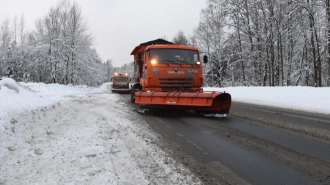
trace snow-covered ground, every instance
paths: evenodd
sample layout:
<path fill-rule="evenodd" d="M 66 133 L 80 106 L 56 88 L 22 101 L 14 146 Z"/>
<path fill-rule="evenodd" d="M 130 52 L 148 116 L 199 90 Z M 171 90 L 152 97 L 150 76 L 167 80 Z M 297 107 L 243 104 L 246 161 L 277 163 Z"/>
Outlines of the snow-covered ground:
<path fill-rule="evenodd" d="M 0 81 L 0 131 L 3 131 L 3 123 L 8 121 L 11 117 L 20 112 L 27 110 L 30 110 L 47 106 L 54 104 L 59 101 L 68 99 L 67 95 L 84 95 L 87 93 L 100 92 L 106 90 L 106 84 L 104 84 L 99 88 L 93 88 L 86 86 L 74 86 L 70 85 L 66 86 L 57 84 L 31 83 L 17 83 L 13 80 L 9 78 L 6 78 Z"/>
<path fill-rule="evenodd" d="M 18 83 L 9 78 L 0 80 L 0 185 L 23 184 L 154 184 L 198 184 L 202 183 L 189 170 L 178 164 L 171 158 L 156 144 L 157 137 L 136 114 L 123 100 L 119 94 L 109 94 L 108 84 L 104 84 L 98 88 L 93 88 L 85 86 L 67 86 L 56 84 L 32 83 Z M 296 87 L 232 87 L 228 88 L 205 88 L 206 91 L 225 91 L 231 93 L 233 101 L 267 105 L 313 112 L 326 114 L 330 114 L 330 88 Z"/>
<path fill-rule="evenodd" d="M 83 86 L 66 86 L 57 84 L 17 83 L 10 79 L 1 80 L 0 99 L 0 185 L 33 184 L 169 184 L 201 184 L 200 180 L 181 164 L 176 163 L 157 143 L 158 139 L 157 135 L 151 132 L 144 121 L 138 118 L 138 114 L 130 109 L 119 94 L 110 94 L 107 88 L 109 84 L 105 84 L 98 88 L 91 88 Z"/>
<path fill-rule="evenodd" d="M 210 87 L 204 88 L 204 91 L 224 91 L 230 93 L 232 97 L 232 102 L 239 102 L 270 106 L 289 109 L 323 114 L 330 114 L 330 87 L 314 87 L 291 86 L 287 87 L 238 87 L 216 88 L 212 88 Z"/>

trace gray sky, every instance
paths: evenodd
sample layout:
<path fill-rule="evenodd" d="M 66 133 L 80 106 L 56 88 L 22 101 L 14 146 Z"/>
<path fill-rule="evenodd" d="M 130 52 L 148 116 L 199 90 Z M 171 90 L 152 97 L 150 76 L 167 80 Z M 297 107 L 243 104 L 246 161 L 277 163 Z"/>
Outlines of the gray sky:
<path fill-rule="evenodd" d="M 76 0 L 82 10 L 82 12 L 95 39 L 95 47 L 103 62 L 110 58 L 113 62 L 113 65 L 118 67 L 126 63 L 133 61 L 133 57 L 129 54 L 138 44 L 165 36 L 168 40 L 172 40 L 179 30 L 183 30 L 186 36 L 191 35 L 194 29 L 198 26 L 201 9 L 205 8 L 206 4 L 206 0 Z M 18 21 L 23 13 L 29 30 L 34 29 L 34 21 L 38 18 L 43 17 L 49 10 L 51 6 L 56 6 L 59 0 L 0 0 L 0 26 L 5 19 L 9 19 L 11 24 L 16 14 Z"/>

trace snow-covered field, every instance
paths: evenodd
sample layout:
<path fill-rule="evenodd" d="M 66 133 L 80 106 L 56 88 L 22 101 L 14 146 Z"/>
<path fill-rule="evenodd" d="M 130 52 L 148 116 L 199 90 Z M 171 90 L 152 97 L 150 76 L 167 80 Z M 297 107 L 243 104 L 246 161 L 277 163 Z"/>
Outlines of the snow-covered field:
<path fill-rule="evenodd" d="M 155 144 L 158 138 L 156 134 L 151 132 L 143 120 L 139 119 L 136 113 L 129 108 L 120 95 L 109 93 L 108 84 L 104 84 L 98 88 L 93 88 L 85 86 L 67 86 L 56 84 L 32 83 L 17 83 L 9 78 L 0 80 L 0 185 L 23 184 L 154 184 L 198 184 L 202 183 L 189 170 L 178 164 L 163 151 L 160 147 Z M 204 88 L 210 91 L 214 90 L 229 92 L 232 96 L 233 101 L 267 105 L 313 112 L 326 114 L 330 114 L 330 88 L 296 87 L 231 87 L 229 88 Z"/>

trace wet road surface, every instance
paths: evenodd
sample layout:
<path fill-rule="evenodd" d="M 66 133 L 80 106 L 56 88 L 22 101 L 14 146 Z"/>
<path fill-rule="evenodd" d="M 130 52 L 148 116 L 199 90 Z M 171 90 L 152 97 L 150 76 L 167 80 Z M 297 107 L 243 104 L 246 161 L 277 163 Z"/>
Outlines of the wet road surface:
<path fill-rule="evenodd" d="M 168 149 L 176 159 L 189 168 L 206 184 L 268 184 L 272 185 L 289 184 L 330 184 L 330 116 L 300 112 L 240 103 L 233 103 L 231 111 L 227 118 L 211 118 L 189 113 L 169 112 L 165 110 L 140 114 L 153 130 L 163 136 L 168 145 L 173 147 Z M 125 101 L 129 102 L 129 95 L 122 95 Z M 138 106 L 130 103 L 133 110 L 137 110 Z"/>

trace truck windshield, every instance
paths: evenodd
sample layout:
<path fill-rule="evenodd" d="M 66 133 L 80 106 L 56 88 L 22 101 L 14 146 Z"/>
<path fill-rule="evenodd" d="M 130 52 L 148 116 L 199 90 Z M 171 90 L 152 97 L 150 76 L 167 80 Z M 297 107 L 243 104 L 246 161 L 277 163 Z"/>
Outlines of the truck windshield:
<path fill-rule="evenodd" d="M 127 82 L 128 81 L 128 77 L 114 77 L 114 81 L 123 82 Z"/>
<path fill-rule="evenodd" d="M 196 64 L 196 63 L 198 60 L 198 52 L 193 50 L 173 49 L 154 49 L 150 51 L 150 57 L 151 59 L 155 59 L 160 63 L 166 63 L 185 64 Z"/>

